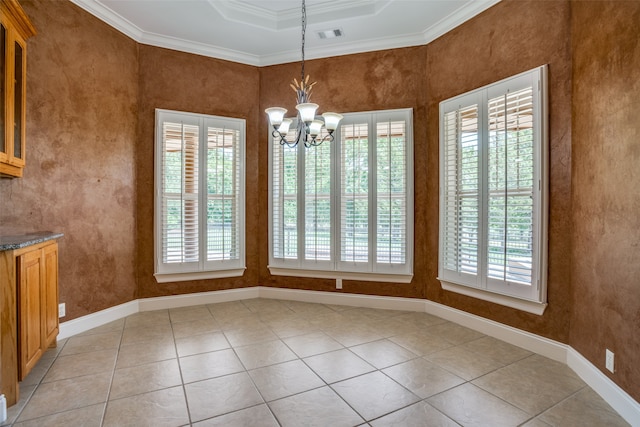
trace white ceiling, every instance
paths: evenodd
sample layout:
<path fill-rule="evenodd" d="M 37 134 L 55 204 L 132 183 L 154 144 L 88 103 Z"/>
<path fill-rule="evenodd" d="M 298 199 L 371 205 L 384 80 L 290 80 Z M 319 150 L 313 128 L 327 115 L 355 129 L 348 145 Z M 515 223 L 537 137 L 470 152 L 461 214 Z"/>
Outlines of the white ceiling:
<path fill-rule="evenodd" d="M 301 0 L 71 0 L 76 4 L 140 43 L 183 51 L 258 66 L 264 66 L 301 60 Z M 370 51 L 426 44 L 498 2 L 500 0 L 306 0 L 307 22 L 305 57 L 311 59 Z M 341 29 L 343 37 L 322 39 L 317 35 L 319 31 Z"/>

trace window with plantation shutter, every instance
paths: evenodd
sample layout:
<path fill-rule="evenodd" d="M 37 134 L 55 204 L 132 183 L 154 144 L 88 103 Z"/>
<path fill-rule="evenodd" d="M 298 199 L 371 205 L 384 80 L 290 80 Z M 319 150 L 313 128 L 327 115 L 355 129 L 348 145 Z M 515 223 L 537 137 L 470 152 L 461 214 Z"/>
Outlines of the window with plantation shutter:
<path fill-rule="evenodd" d="M 301 144 L 293 149 L 270 140 L 270 269 L 273 274 L 312 277 L 323 277 L 402 282 L 409 282 L 412 276 L 413 248 L 413 146 L 411 109 L 345 114 L 334 140 L 315 147 L 306 148 Z"/>
<path fill-rule="evenodd" d="M 245 267 L 244 242 L 244 169 L 245 124 L 243 120 L 156 109 L 155 169 L 155 276 L 158 282 L 177 281 L 242 275 Z"/>
<path fill-rule="evenodd" d="M 546 66 L 529 71 L 440 103 L 440 232 L 439 277 L 445 289 L 473 296 L 536 313 L 541 314 L 546 306 L 546 255 L 547 187 Z"/>

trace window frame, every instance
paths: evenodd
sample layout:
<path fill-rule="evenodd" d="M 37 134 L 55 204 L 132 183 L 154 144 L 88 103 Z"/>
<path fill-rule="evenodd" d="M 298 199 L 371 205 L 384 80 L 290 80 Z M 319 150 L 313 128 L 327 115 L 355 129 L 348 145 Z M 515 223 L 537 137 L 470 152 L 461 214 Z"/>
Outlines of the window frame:
<path fill-rule="evenodd" d="M 155 109 L 154 174 L 154 276 L 159 283 L 243 276 L 246 269 L 245 230 L 246 206 L 245 202 L 246 184 L 246 121 L 241 119 L 162 109 Z M 163 262 L 162 256 L 163 232 L 163 183 L 164 175 L 163 152 L 163 125 L 167 122 L 180 123 L 198 126 L 198 191 L 197 195 L 198 211 L 198 262 Z M 208 131 L 211 128 L 231 129 L 239 133 L 235 148 L 237 159 L 235 163 L 237 167 L 234 200 L 236 212 L 235 219 L 235 239 L 237 239 L 237 256 L 231 259 L 211 260 L 206 259 L 207 231 L 207 210 L 210 197 L 207 181 L 208 176 L 207 169 Z"/>
<path fill-rule="evenodd" d="M 444 289 L 536 314 L 542 315 L 547 306 L 547 255 L 548 203 L 548 122 L 547 65 L 533 69 L 443 101 L 439 104 L 439 180 L 439 238 L 438 277 Z M 490 100 L 532 86 L 533 136 L 533 166 L 532 189 L 533 198 L 532 217 L 532 250 L 531 285 L 520 284 L 514 281 L 493 279 L 488 276 L 488 206 L 489 198 L 488 167 L 489 157 L 488 151 L 489 137 L 488 112 Z M 444 264 L 446 215 L 445 192 L 446 181 L 445 170 L 447 143 L 445 139 L 445 115 L 452 112 L 460 111 L 477 105 L 478 128 L 477 132 L 478 144 L 478 219 L 477 270 L 475 274 L 446 269 Z"/>
<path fill-rule="evenodd" d="M 330 260 L 314 260 L 300 259 L 300 254 L 304 255 L 304 248 L 298 248 L 297 258 L 274 257 L 274 150 L 282 147 L 269 136 L 269 269 L 272 275 L 373 281 L 403 283 L 410 283 L 413 277 L 414 225 L 413 118 L 413 109 L 403 109 L 345 113 L 344 117 L 335 133 L 335 141 L 322 143 L 330 145 L 331 171 L 331 227 Z M 369 261 L 361 263 L 352 263 L 340 260 L 341 243 L 341 166 L 342 132 L 343 126 L 352 123 L 368 123 L 368 138 L 377 137 L 376 124 L 383 123 L 388 120 L 404 121 L 405 143 L 404 149 L 405 163 L 405 233 L 404 263 L 400 264 L 371 262 L 372 252 L 376 251 L 375 245 L 368 239 Z M 300 144 L 297 148 L 298 165 L 297 176 L 300 180 L 304 175 L 304 171 L 299 167 L 304 165 L 305 150 L 312 150 L 318 147 L 306 149 Z M 369 202 L 369 219 L 376 216 L 376 205 L 371 205 L 371 199 L 377 200 L 377 194 L 367 193 Z M 376 157 L 371 158 L 371 153 L 375 151 L 375 144 L 370 144 L 368 151 L 368 163 L 370 168 L 375 166 Z M 298 202 L 306 197 L 298 191 L 295 196 Z M 369 177 L 368 191 L 371 190 L 374 177 Z M 305 228 L 296 220 L 297 231 Z M 368 235 L 371 236 L 377 232 L 369 227 Z M 298 182 L 297 189 L 304 188 L 304 182 Z M 298 206 L 298 213 L 304 213 L 304 207 Z M 303 242 L 304 236 L 297 240 Z"/>

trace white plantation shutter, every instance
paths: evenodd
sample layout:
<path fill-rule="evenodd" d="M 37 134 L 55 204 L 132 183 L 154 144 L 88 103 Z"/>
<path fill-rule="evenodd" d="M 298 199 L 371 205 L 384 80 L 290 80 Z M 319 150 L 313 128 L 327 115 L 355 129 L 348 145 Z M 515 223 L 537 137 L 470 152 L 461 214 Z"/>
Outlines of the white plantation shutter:
<path fill-rule="evenodd" d="M 379 117 L 376 123 L 376 183 L 376 225 L 377 229 L 376 244 L 376 262 L 382 264 L 405 264 L 407 255 L 407 182 L 407 156 L 406 121 Z"/>
<path fill-rule="evenodd" d="M 444 284 L 464 285 L 515 297 L 544 303 L 546 296 L 545 280 L 546 242 L 546 193 L 547 157 L 545 111 L 546 67 L 536 69 L 443 102 L 440 106 L 440 232 L 439 277 Z"/>
<path fill-rule="evenodd" d="M 270 225 L 270 268 L 278 274 L 297 275 L 281 271 L 287 268 L 305 270 L 301 275 L 329 277 L 325 272 L 336 272 L 335 277 L 352 277 L 336 273 L 364 274 L 373 280 L 408 281 L 412 273 L 413 235 L 413 163 L 411 110 L 396 110 L 384 112 L 346 114 L 332 142 L 325 142 L 318 146 L 307 148 L 301 145 L 293 149 L 271 140 Z M 404 277 L 388 278 L 381 275 L 396 275 Z"/>
<path fill-rule="evenodd" d="M 331 171 L 331 143 L 325 143 L 312 148 L 303 150 L 304 164 L 304 259 L 314 261 L 332 261 L 331 244 L 332 233 L 331 224 L 332 211 L 331 206 L 331 186 L 332 182 Z M 318 138 L 325 137 L 322 133 Z"/>
<path fill-rule="evenodd" d="M 480 184 L 478 122 L 478 106 L 475 102 L 475 98 L 466 100 L 472 105 L 465 105 L 444 114 L 441 171 L 442 193 L 441 197 L 442 223 L 441 240 L 442 244 L 441 255 L 446 277 L 462 280 L 471 285 L 477 285 L 480 228 L 479 219 L 479 188 Z"/>
<path fill-rule="evenodd" d="M 488 151 L 489 174 L 488 179 L 488 232 L 487 271 L 488 278 L 501 281 L 517 282 L 528 285 L 532 284 L 534 195 L 533 186 L 534 160 L 533 155 L 533 88 L 529 87 L 488 100 L 488 124 L 489 128 Z"/>
<path fill-rule="evenodd" d="M 356 264 L 369 262 L 369 128 L 368 123 L 353 123 L 341 125 L 341 177 L 340 198 L 341 202 L 340 211 L 340 240 L 341 246 L 340 261 Z"/>
<path fill-rule="evenodd" d="M 244 121 L 162 110 L 156 110 L 156 207 L 155 211 L 156 243 L 156 276 L 160 282 L 165 275 L 240 269 L 244 269 Z M 166 280 L 187 280 L 204 276 L 171 277 Z"/>
<path fill-rule="evenodd" d="M 207 178 L 207 261 L 215 261 L 236 260 L 240 258 L 242 250 L 239 229 L 243 220 L 242 185 L 243 157 L 241 129 L 237 126 L 230 126 L 223 120 L 207 119 L 205 123 L 207 131 Z"/>
<path fill-rule="evenodd" d="M 198 161 L 199 129 L 197 125 L 181 122 L 163 122 L 162 127 L 162 159 L 164 167 L 164 178 L 162 182 L 162 228 L 161 232 L 162 248 L 162 263 L 175 263 L 181 264 L 199 262 L 198 194 Z"/>
<path fill-rule="evenodd" d="M 280 259 L 297 260 L 298 256 L 298 196 L 298 147 L 289 147 L 275 142 L 271 148 L 271 169 L 272 197 L 270 201 L 270 208 L 272 225 L 271 230 L 271 246 L 273 256 Z M 287 137 L 290 141 L 295 135 L 295 131 L 290 131 Z"/>
<path fill-rule="evenodd" d="M 338 196 L 340 208 L 339 216 L 336 220 L 340 225 L 338 238 L 340 251 L 337 268 L 341 271 L 368 272 L 373 274 L 412 275 L 413 252 L 413 146 L 411 110 L 393 110 L 377 112 L 345 114 L 339 130 L 340 161 L 339 190 Z"/>

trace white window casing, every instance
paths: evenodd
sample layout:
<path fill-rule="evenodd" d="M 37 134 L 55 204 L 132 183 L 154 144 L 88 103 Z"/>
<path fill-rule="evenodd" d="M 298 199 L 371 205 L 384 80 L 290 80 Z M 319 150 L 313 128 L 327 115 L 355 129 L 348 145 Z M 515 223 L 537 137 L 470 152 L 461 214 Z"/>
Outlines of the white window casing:
<path fill-rule="evenodd" d="M 156 114 L 155 161 L 154 241 L 155 275 L 157 282 L 179 281 L 241 276 L 245 269 L 245 120 L 157 109 Z"/>
<path fill-rule="evenodd" d="M 270 254 L 269 267 L 272 274 L 305 277 L 339 278 L 377 281 L 410 282 L 413 271 L 413 153 L 412 109 L 394 110 L 345 114 L 332 142 L 325 142 L 319 146 L 306 148 L 302 144 L 293 148 L 282 146 L 270 138 L 269 209 L 270 215 L 269 234 Z"/>
<path fill-rule="evenodd" d="M 543 66 L 449 99 L 440 103 L 440 188 L 439 279 L 445 289 L 542 315 L 546 305 L 548 187 L 547 68 Z"/>

